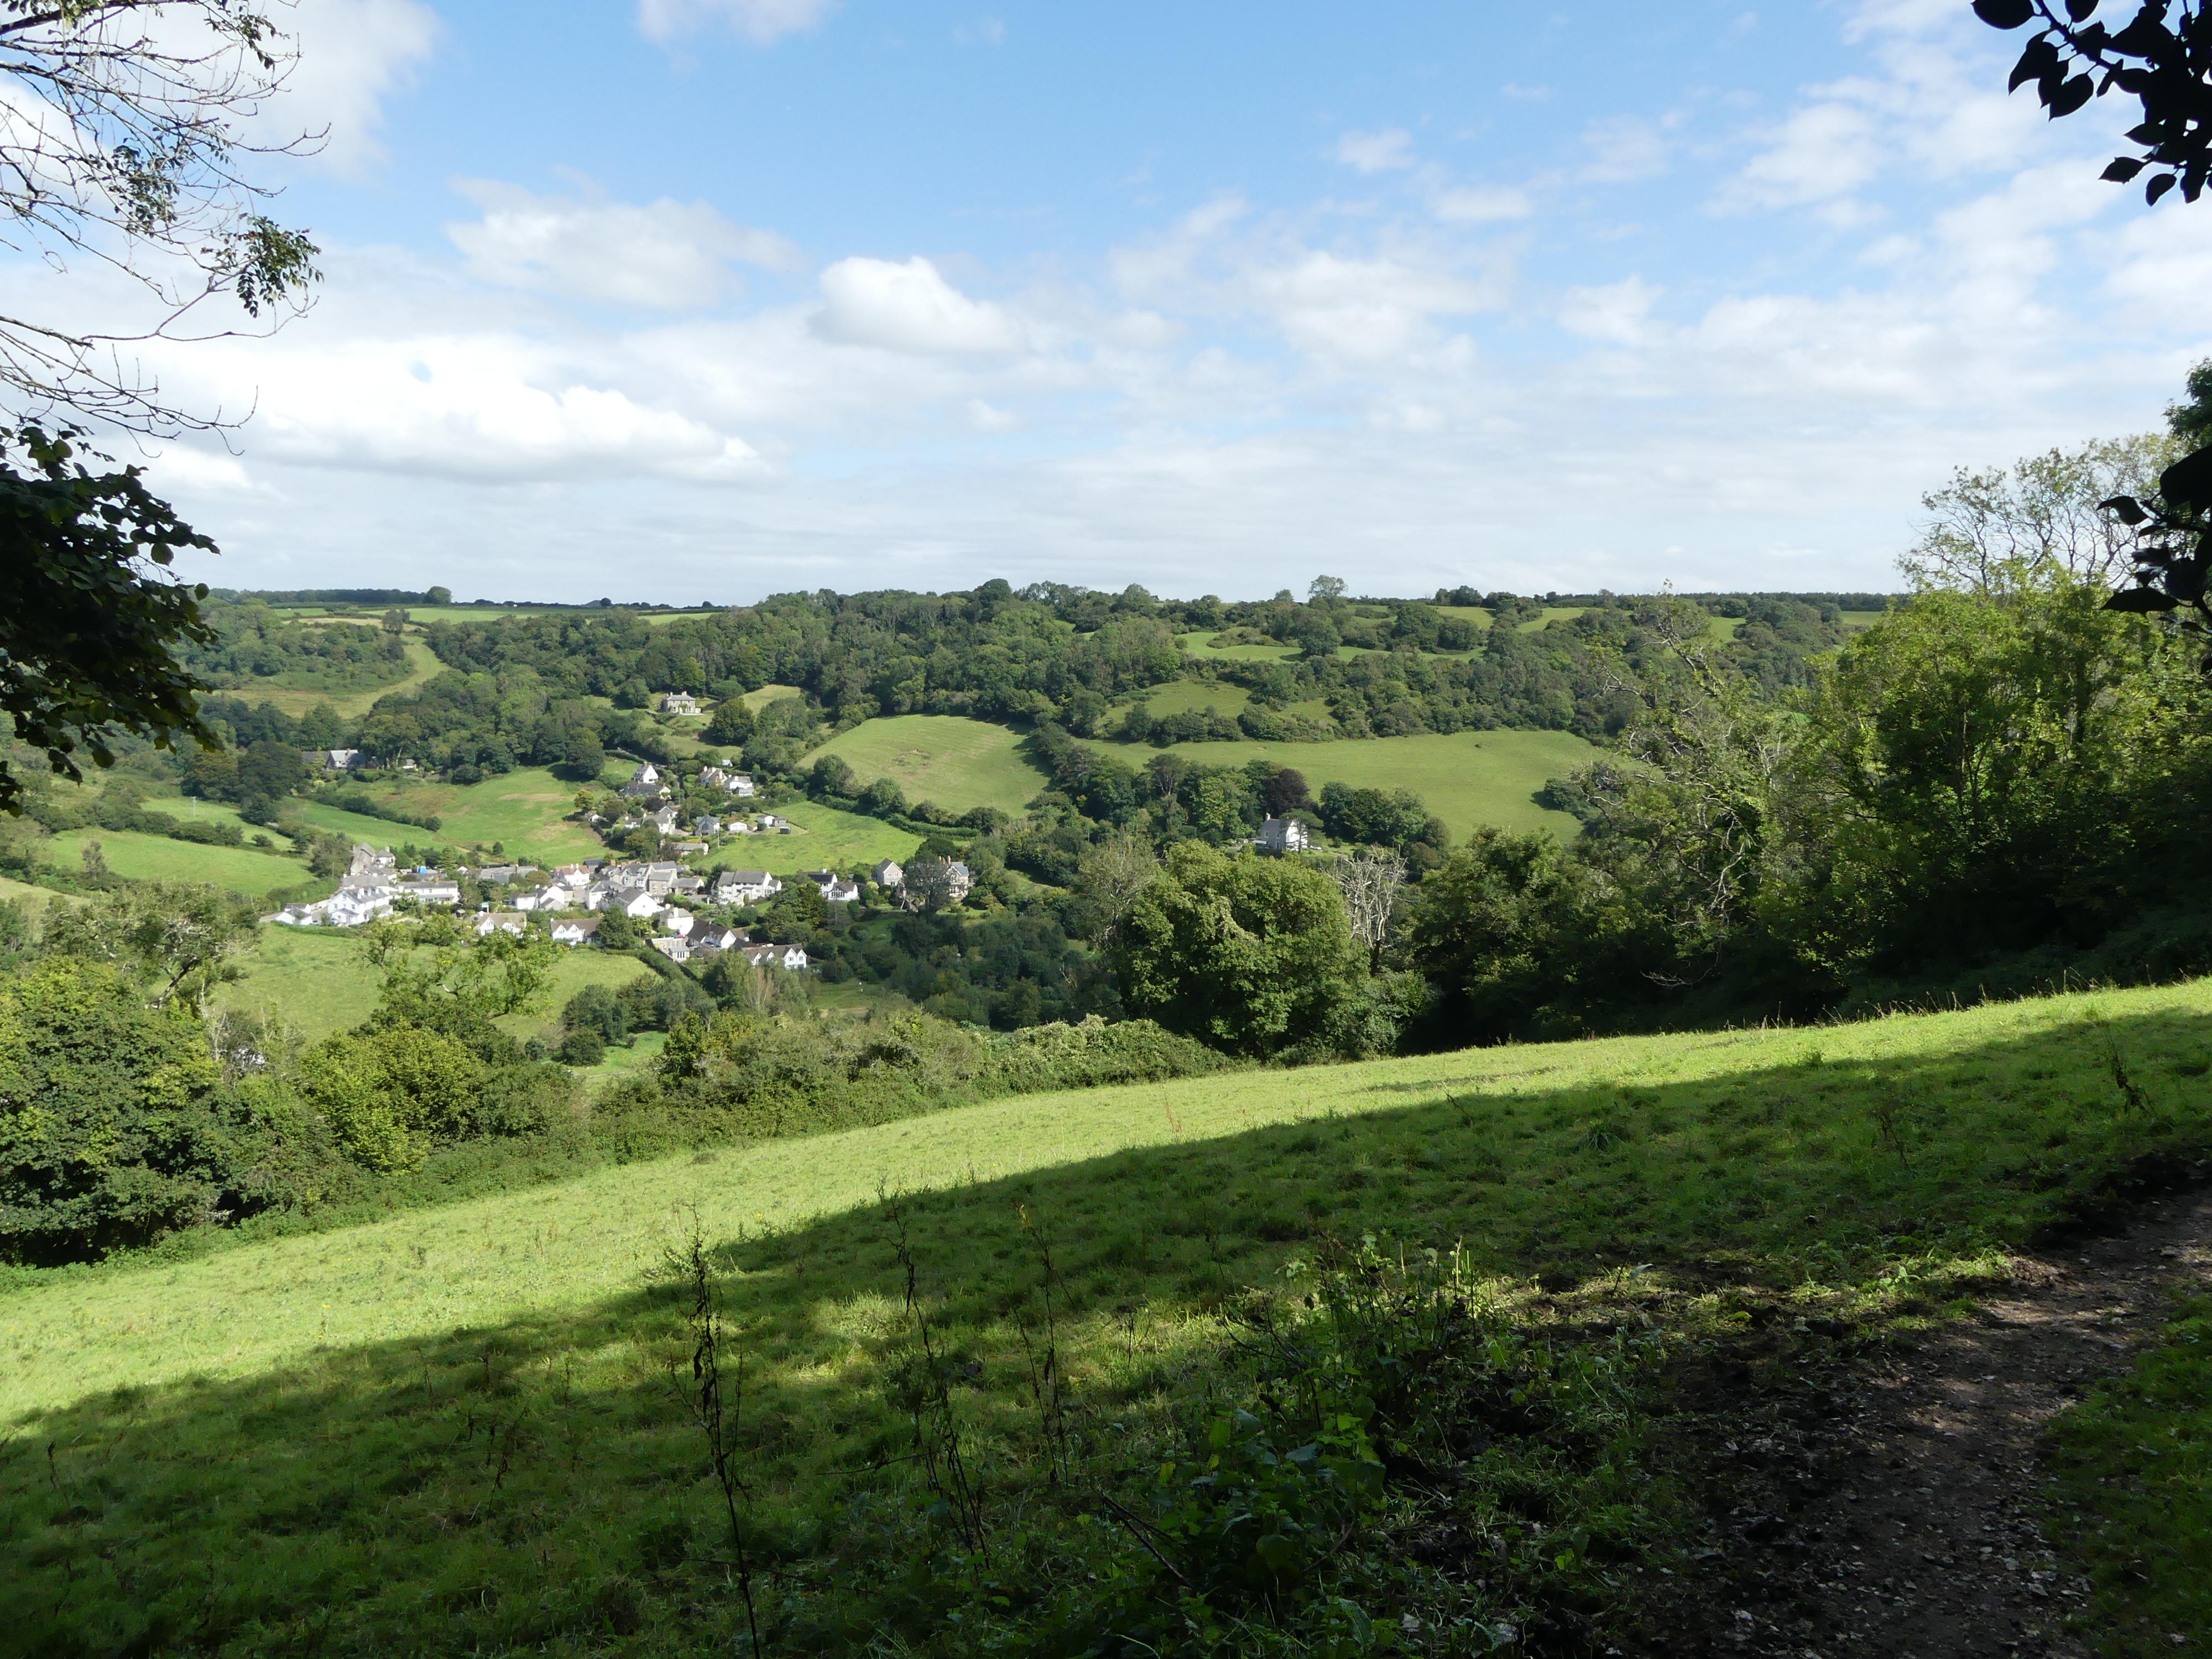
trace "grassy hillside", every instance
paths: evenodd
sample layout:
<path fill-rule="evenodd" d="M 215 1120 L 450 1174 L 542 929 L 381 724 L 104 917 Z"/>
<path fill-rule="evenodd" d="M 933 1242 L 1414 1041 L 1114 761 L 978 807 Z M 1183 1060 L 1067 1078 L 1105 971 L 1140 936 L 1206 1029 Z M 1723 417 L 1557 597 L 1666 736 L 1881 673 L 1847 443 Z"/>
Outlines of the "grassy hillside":
<path fill-rule="evenodd" d="M 1021 735 L 1004 726 L 952 716 L 905 715 L 872 719 L 834 738 L 813 753 L 842 757 L 864 783 L 888 776 L 898 783 L 910 802 L 929 801 L 960 811 L 983 805 L 1018 814 L 1048 781 L 1021 752 Z"/>
<path fill-rule="evenodd" d="M 215 1000 L 221 1006 L 252 1012 L 293 1027 L 311 1042 L 362 1024 L 375 1008 L 378 977 L 366 959 L 365 942 L 358 934 L 304 930 L 273 925 L 261 927 L 242 963 L 247 976 L 221 989 Z"/>
<path fill-rule="evenodd" d="M 431 781 L 373 790 L 375 794 L 411 813 L 439 816 L 442 826 L 435 839 L 459 843 L 504 843 L 508 855 L 555 864 L 593 855 L 603 850 L 598 837 L 582 826 L 564 820 L 572 809 L 577 787 L 544 768 L 521 768 L 467 787 Z M 429 839 L 428 834 L 401 824 L 384 824 L 380 839 Z M 313 823 L 328 809 L 310 807 L 305 815 Z"/>
<path fill-rule="evenodd" d="M 131 879 L 159 879 L 210 884 L 252 896 L 313 882 L 306 865 L 295 859 L 252 848 L 208 846 L 137 833 L 87 829 L 58 834 L 45 844 L 46 862 L 59 867 L 80 869 L 85 844 L 98 841 L 110 870 Z"/>
<path fill-rule="evenodd" d="M 216 695 L 238 697 L 255 706 L 266 702 L 295 717 L 303 715 L 324 702 L 343 716 L 365 713 L 379 698 L 419 685 L 444 670 L 441 665 L 422 640 L 410 636 L 402 641 L 411 665 L 409 673 L 402 678 L 364 690 L 331 692 L 310 687 L 276 688 L 258 684 L 222 691 Z"/>
<path fill-rule="evenodd" d="M 763 869 L 781 876 L 824 867 L 843 871 L 889 859 L 904 861 L 921 846 L 921 838 L 874 818 L 811 802 L 798 801 L 772 810 L 798 826 L 798 833 L 786 835 L 768 833 L 743 837 L 718 846 L 708 860 L 693 862 L 734 867 Z"/>
<path fill-rule="evenodd" d="M 18 1449 L 0 1462 L 0 1503 L 28 1546 L 0 1583 L 0 1616 L 31 1646 L 118 1650 L 163 1618 L 208 1651 L 265 1651 L 322 1631 L 335 1651 L 576 1650 L 628 1631 L 641 1652 L 730 1650 L 713 1493 L 676 1383 L 690 1352 L 670 1300 L 648 1285 L 663 1252 L 696 1222 L 727 1267 L 732 1338 L 745 1356 L 746 1471 L 768 1557 L 799 1564 L 829 1547 L 868 1494 L 917 1480 L 892 1375 L 911 1342 L 893 1250 L 906 1237 L 940 1351 L 958 1364 L 968 1450 L 986 1485 L 1015 1479 L 1005 1459 L 1033 1420 L 1020 1322 L 1036 1317 L 1039 1228 L 1052 1239 L 1061 1349 L 1085 1432 L 1143 1449 L 1226 1340 L 1212 1310 L 1232 1286 L 1264 1285 L 1325 1237 L 1466 1248 L 1468 1272 L 1510 1285 L 1538 1275 L 1662 1317 L 1726 1320 L 1734 1287 L 1808 1309 L 1942 1296 L 2043 1226 L 2094 1206 L 2135 1159 L 2197 1155 L 2212 1136 L 2212 985 L 2070 997 L 1826 1030 L 1693 1035 L 1523 1048 L 1004 1101 L 842 1134 L 664 1160 L 325 1235 L 272 1239 L 207 1257 L 64 1273 L 0 1300 L 0 1412 Z M 2112 1084 L 2115 1051 L 2148 1096 L 2136 1111 Z"/>
<path fill-rule="evenodd" d="M 1520 830 L 1546 828 L 1569 838 L 1579 830 L 1572 817 L 1538 807 L 1532 795 L 1547 779 L 1566 774 L 1598 756 L 1594 746 L 1567 732 L 1496 729 L 1489 732 L 1299 744 L 1243 741 L 1175 744 L 1175 752 L 1209 764 L 1239 765 L 1260 757 L 1302 771 L 1316 793 L 1328 781 L 1385 788 L 1407 787 L 1421 795 L 1430 809 L 1443 817 L 1456 837 L 1480 823 Z M 1139 766 L 1154 750 L 1144 745 L 1106 744 L 1103 749 Z"/>

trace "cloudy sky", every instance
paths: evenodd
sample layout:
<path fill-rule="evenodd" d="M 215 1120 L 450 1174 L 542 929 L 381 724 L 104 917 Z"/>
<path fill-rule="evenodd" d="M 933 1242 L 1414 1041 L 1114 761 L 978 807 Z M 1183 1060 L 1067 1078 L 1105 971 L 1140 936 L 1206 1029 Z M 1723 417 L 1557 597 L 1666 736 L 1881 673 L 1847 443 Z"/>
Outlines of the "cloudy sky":
<path fill-rule="evenodd" d="M 279 116 L 331 132 L 318 158 L 287 167 L 280 215 L 316 234 L 326 278 L 316 308 L 275 336 L 151 354 L 172 396 L 253 416 L 229 442 L 164 446 L 150 471 L 225 551 L 200 573 L 228 586 L 448 585 L 464 597 L 742 601 L 796 587 L 967 587 L 991 575 L 1251 597 L 1336 572 L 1357 591 L 1887 587 L 1924 492 L 1954 467 L 2154 425 L 2189 363 L 2212 352 L 2212 204 L 2157 209 L 2096 178 L 2125 111 L 2112 104 L 2055 125 L 2002 89 L 2008 45 L 1954 0 L 1509 3 L 994 3 L 988 9 L 882 0 L 301 0 L 300 69 Z M 10 311 L 53 300 L 51 279 L 0 266 Z"/>

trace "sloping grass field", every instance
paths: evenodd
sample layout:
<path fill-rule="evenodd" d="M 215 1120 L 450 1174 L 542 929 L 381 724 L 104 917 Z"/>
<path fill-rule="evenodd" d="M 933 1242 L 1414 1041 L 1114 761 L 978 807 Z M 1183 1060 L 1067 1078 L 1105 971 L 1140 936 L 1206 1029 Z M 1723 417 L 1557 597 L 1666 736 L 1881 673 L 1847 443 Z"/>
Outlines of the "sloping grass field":
<path fill-rule="evenodd" d="M 922 844 L 921 837 L 875 818 L 813 802 L 796 801 L 770 810 L 797 825 L 798 834 L 764 833 L 737 838 L 717 845 L 708 857 L 691 860 L 702 867 L 760 869 L 787 878 L 802 871 L 829 868 L 842 872 L 871 866 L 884 859 L 909 860 Z"/>
<path fill-rule="evenodd" d="M 1316 793 L 1329 781 L 1362 787 L 1411 789 L 1446 821 L 1457 838 L 1480 823 L 1522 831 L 1546 829 L 1570 840 L 1580 829 L 1571 816 L 1540 807 L 1533 797 L 1544 782 L 1595 759 L 1601 751 L 1570 732 L 1496 729 L 1487 732 L 1297 744 L 1249 741 L 1189 743 L 1173 745 L 1173 752 L 1210 765 L 1243 765 L 1257 757 L 1301 771 Z M 1096 744 L 1129 764 L 1140 766 L 1155 750 L 1146 744 Z"/>
<path fill-rule="evenodd" d="M 362 690 L 329 691 L 309 687 L 278 687 L 258 684 L 219 692 L 216 695 L 238 697 L 256 707 L 265 702 L 294 717 L 304 716 L 319 704 L 326 703 L 341 716 L 366 713 L 380 696 L 413 689 L 443 672 L 444 667 L 422 640 L 410 636 L 402 641 L 411 665 L 406 676 L 384 684 Z"/>
<path fill-rule="evenodd" d="M 370 789 L 372 793 L 419 816 L 439 816 L 442 824 L 434 838 L 454 843 L 503 843 L 508 856 L 556 864 L 594 855 L 603 850 L 598 837 L 582 825 L 566 821 L 578 788 L 545 768 L 521 768 L 470 786 L 430 781 Z M 431 834 L 401 823 L 384 826 L 385 840 L 426 840 Z"/>
<path fill-rule="evenodd" d="M 824 743 L 812 756 L 835 756 L 846 761 L 864 784 L 887 776 L 899 784 L 909 802 L 928 802 L 962 811 L 985 805 L 1016 815 L 1048 783 L 1046 775 L 1023 753 L 1021 734 L 1004 726 L 954 716 L 902 715 L 871 719 Z"/>
<path fill-rule="evenodd" d="M 304 863 L 295 859 L 253 848 L 211 846 L 132 832 L 85 829 L 62 832 L 44 843 L 46 862 L 61 868 L 81 869 L 84 846 L 96 841 L 111 871 L 125 878 L 209 884 L 256 898 L 279 889 L 313 884 L 314 879 Z"/>
<path fill-rule="evenodd" d="M 1231 1344 L 1218 1310 L 1331 1238 L 1464 1249 L 1466 1271 L 1497 1284 L 1578 1285 L 1664 1317 L 1727 1319 L 1732 1286 L 1810 1308 L 1942 1297 L 2042 1230 L 2103 1209 L 2145 1159 L 2200 1158 L 2212 1141 L 2212 986 L 2198 982 L 1829 1028 L 1607 1039 L 1008 1099 L 840 1134 L 697 1152 L 325 1234 L 245 1242 L 214 1255 L 58 1273 L 0 1298 L 0 1504 L 15 1563 L 0 1579 L 0 1619 L 26 1651 L 444 1652 L 729 1652 L 732 1600 L 714 1490 L 684 1403 L 691 1349 L 660 1263 L 696 1227 L 723 1273 L 732 1351 L 744 1356 L 744 1477 L 763 1571 L 803 1576 L 884 1493 L 920 1489 L 900 1369 L 912 1345 L 900 1251 L 957 1389 L 969 1465 L 1005 1504 L 1021 1495 L 1009 1449 L 1034 1440 L 1038 1298 L 1056 1295 L 1059 1352 L 1082 1431 L 1142 1460 Z M 2117 1053 L 2142 1091 L 2138 1105 L 2112 1083 Z"/>

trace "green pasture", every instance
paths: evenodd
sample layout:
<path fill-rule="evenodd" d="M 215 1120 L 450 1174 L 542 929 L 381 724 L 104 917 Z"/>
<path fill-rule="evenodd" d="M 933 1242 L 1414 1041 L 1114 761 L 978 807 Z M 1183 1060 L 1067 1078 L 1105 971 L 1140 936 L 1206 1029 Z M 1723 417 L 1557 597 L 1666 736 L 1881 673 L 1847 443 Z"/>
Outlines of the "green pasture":
<path fill-rule="evenodd" d="M 508 856 L 556 865 L 593 855 L 603 849 L 598 836 L 579 823 L 568 821 L 578 787 L 544 768 L 523 768 L 467 786 L 429 781 L 397 786 L 369 787 L 371 793 L 418 816 L 439 816 L 442 827 L 434 836 L 404 824 L 386 824 L 382 832 L 387 840 L 434 840 L 459 844 L 503 842 Z"/>
<path fill-rule="evenodd" d="M 1211 706 L 1217 713 L 1233 719 L 1249 705 L 1251 695 L 1242 686 L 1219 682 L 1182 679 L 1155 686 L 1138 695 L 1136 701 L 1142 701 L 1155 717 L 1201 711 Z"/>
<path fill-rule="evenodd" d="M 221 989 L 215 1000 L 219 1005 L 283 1023 L 311 1042 L 362 1024 L 374 1010 L 379 977 L 367 959 L 365 942 L 357 933 L 303 929 L 269 923 L 258 928 L 252 949 L 243 958 L 246 977 Z"/>
<path fill-rule="evenodd" d="M 926 801 L 960 811 L 987 805 L 1015 815 L 1049 781 L 1022 750 L 1023 736 L 1004 726 L 961 717 L 913 714 L 872 719 L 835 737 L 812 753 L 842 757 L 865 784 L 887 776 L 898 783 L 911 803 Z"/>
<path fill-rule="evenodd" d="M 280 810 L 287 818 L 295 816 L 304 825 L 344 837 L 356 843 L 383 848 L 410 842 L 419 846 L 444 842 L 447 838 L 443 832 L 432 833 L 416 826 L 350 812 L 315 801 L 286 800 Z"/>
<path fill-rule="evenodd" d="M 1371 1231 L 1387 1249 L 1456 1246 L 1509 1309 L 1533 1279 L 1590 1298 L 1598 1319 L 1725 1327 L 1748 1297 L 1773 1313 L 1936 1311 L 1958 1288 L 2002 1273 L 2002 1253 L 2089 1206 L 2144 1153 L 2190 1157 L 2212 1140 L 2212 988 L 2202 984 L 2026 1002 L 1846 1026 L 1540 1045 L 1006 1100 L 814 1139 L 703 1150 L 331 1232 L 266 1239 L 204 1256 L 60 1273 L 0 1299 L 0 1417 L 14 1431 L 0 1474 L 15 1560 L 0 1582 L 0 1615 L 26 1650 L 147 1651 L 147 1628 L 194 1632 L 195 1650 L 473 1653 L 596 1650 L 618 1628 L 630 1652 L 728 1652 L 731 1610 L 713 1492 L 682 1397 L 690 1346 L 654 1274 L 695 1226 L 714 1249 L 743 1380 L 747 1503 L 767 1561 L 817 1565 L 856 1503 L 920 1487 L 891 1376 L 914 1341 L 893 1246 L 905 1237 L 938 1350 L 957 1364 L 963 1438 L 991 1503 L 1026 1503 L 1036 1425 L 1024 1355 L 1049 1281 L 1074 1420 L 1090 1444 L 1152 1448 L 1224 1358 L 1223 1296 L 1276 1283 L 1288 1260 Z M 2112 1085 L 2116 1051 L 2148 1097 L 2146 1116 Z"/>
<path fill-rule="evenodd" d="M 738 837 L 717 844 L 708 857 L 691 860 L 700 866 L 764 870 L 785 878 L 802 871 L 825 868 L 845 871 L 873 865 L 886 859 L 902 861 L 910 859 L 921 845 L 921 838 L 872 817 L 817 803 L 800 801 L 770 809 L 796 825 L 793 834 L 768 832 Z"/>
<path fill-rule="evenodd" d="M 1286 660 L 1298 654 L 1297 647 L 1275 645 L 1227 645 L 1217 647 L 1208 643 L 1224 629 L 1200 629 L 1181 634 L 1176 637 L 1182 649 L 1192 653 L 1218 660 L 1273 661 Z"/>
<path fill-rule="evenodd" d="M 757 713 L 770 702 L 804 696 L 803 689 L 796 686 L 771 683 L 743 695 L 742 701 L 746 708 Z"/>
<path fill-rule="evenodd" d="M 238 697 L 252 705 L 270 704 L 294 717 L 304 716 L 318 705 L 326 703 L 341 716 L 366 713 L 379 698 L 421 685 L 445 669 L 422 640 L 410 637 L 403 641 L 412 667 L 403 678 L 365 690 L 329 691 L 309 687 L 278 687 L 258 684 L 214 694 Z"/>
<path fill-rule="evenodd" d="M 1583 739 L 1565 732 L 1504 729 L 1482 732 L 1298 744 L 1250 741 L 1187 743 L 1172 746 L 1172 752 L 1211 765 L 1242 765 L 1259 757 L 1302 772 L 1316 793 L 1329 781 L 1370 787 L 1411 789 L 1448 823 L 1456 838 L 1481 823 L 1521 831 L 1547 829 L 1566 838 L 1579 832 L 1572 817 L 1537 806 L 1533 795 L 1548 779 L 1565 775 L 1596 757 L 1600 751 Z M 1146 745 L 1104 744 L 1093 745 L 1140 767 L 1155 750 Z"/>
<path fill-rule="evenodd" d="M 252 897 L 313 882 L 307 866 L 298 860 L 258 849 L 210 846 L 137 833 L 86 828 L 56 835 L 43 845 L 46 862 L 59 868 L 82 869 L 84 846 L 98 841 L 109 869 L 133 880 L 165 880 L 211 884 Z"/>
<path fill-rule="evenodd" d="M 1846 611 L 1838 612 L 1838 623 L 1847 632 L 1855 633 L 1869 629 L 1881 620 L 1887 612 L 1875 612 Z"/>
<path fill-rule="evenodd" d="M 551 967 L 548 986 L 533 1009 L 499 1018 L 495 1023 L 520 1041 L 535 1036 L 550 1046 L 558 1040 L 561 1030 L 559 1015 L 569 999 L 587 986 L 597 985 L 617 988 L 653 971 L 634 956 L 586 946 L 562 947 Z"/>

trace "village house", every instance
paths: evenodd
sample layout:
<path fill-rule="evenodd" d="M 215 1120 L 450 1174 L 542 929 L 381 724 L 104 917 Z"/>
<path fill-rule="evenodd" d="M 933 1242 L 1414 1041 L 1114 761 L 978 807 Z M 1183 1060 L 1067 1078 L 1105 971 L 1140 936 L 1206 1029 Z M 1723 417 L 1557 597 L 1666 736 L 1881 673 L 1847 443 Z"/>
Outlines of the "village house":
<path fill-rule="evenodd" d="M 664 805 L 647 816 L 647 821 L 653 824 L 658 832 L 664 836 L 674 834 L 680 817 L 679 810 L 672 805 Z"/>
<path fill-rule="evenodd" d="M 964 900 L 973 888 L 973 877 L 969 866 L 963 861 L 948 860 L 945 866 L 945 880 L 948 896 L 956 902 Z"/>
<path fill-rule="evenodd" d="M 802 945 L 765 944 L 746 947 L 740 952 L 748 964 L 754 967 L 780 969 L 789 971 L 804 971 L 810 966 L 808 954 Z"/>
<path fill-rule="evenodd" d="M 706 947 L 719 951 L 726 951 L 750 943 L 749 937 L 744 931 L 721 924 L 702 922 L 696 926 L 686 939 L 695 951 Z"/>
<path fill-rule="evenodd" d="M 666 793 L 657 769 L 649 761 L 641 764 L 630 781 L 621 787 L 617 793 L 625 799 L 641 800 L 659 799 Z"/>
<path fill-rule="evenodd" d="M 855 901 L 860 896 L 857 883 L 832 871 L 806 872 L 806 878 L 816 885 L 825 901 L 832 902 L 848 902 Z"/>
<path fill-rule="evenodd" d="M 459 881 L 436 876 L 422 876 L 401 879 L 392 884 L 390 895 L 395 899 L 408 899 L 427 905 L 453 905 L 459 902 L 460 890 Z"/>
<path fill-rule="evenodd" d="M 1268 817 L 1264 821 L 1255 843 L 1263 850 L 1278 854 L 1304 850 L 1310 846 L 1310 836 L 1305 825 L 1296 819 Z"/>
<path fill-rule="evenodd" d="M 714 884 L 714 898 L 720 902 L 745 904 L 757 903 L 782 890 L 783 884 L 777 878 L 764 871 L 734 870 L 723 872 Z"/>
<path fill-rule="evenodd" d="M 680 857 L 694 856 L 706 853 L 709 848 L 709 843 L 700 840 L 684 840 L 666 843 L 667 849 L 675 853 Z"/>
<path fill-rule="evenodd" d="M 679 937 L 664 935 L 656 937 L 650 941 L 652 947 L 671 961 L 682 964 L 689 960 L 690 952 L 687 943 Z"/>
<path fill-rule="evenodd" d="M 592 938 L 601 926 L 601 917 L 592 915 L 579 917 L 562 917 L 554 922 L 551 930 L 551 938 L 556 944 L 572 946 L 581 945 Z"/>
<path fill-rule="evenodd" d="M 721 833 L 722 824 L 720 818 L 711 814 L 700 814 L 692 819 L 691 828 L 694 834 L 702 837 L 711 837 Z"/>
<path fill-rule="evenodd" d="M 577 896 L 572 890 L 562 884 L 551 884 L 543 887 L 529 890 L 514 896 L 513 902 L 516 908 L 524 911 L 545 912 L 564 910 L 575 902 Z"/>
<path fill-rule="evenodd" d="M 659 924 L 665 932 L 681 937 L 688 937 L 692 932 L 696 919 L 687 911 L 671 908 L 659 915 Z"/>
<path fill-rule="evenodd" d="M 364 750 L 350 748 L 313 750 L 304 751 L 303 757 L 312 763 L 330 770 L 359 770 L 369 766 L 370 759 Z"/>
<path fill-rule="evenodd" d="M 749 775 L 730 772 L 719 766 L 708 766 L 699 773 L 699 782 L 703 787 L 720 788 L 726 793 L 739 798 L 749 798 L 755 793 L 756 784 Z"/>
<path fill-rule="evenodd" d="M 903 867 L 896 860 L 885 860 L 875 866 L 870 872 L 871 881 L 878 886 L 890 890 L 896 890 L 902 885 L 903 878 Z"/>
<path fill-rule="evenodd" d="M 704 894 L 708 884 L 704 878 L 687 872 L 676 877 L 671 884 L 671 896 L 697 896 Z"/>
<path fill-rule="evenodd" d="M 789 820 L 770 812 L 763 812 L 757 815 L 756 821 L 758 827 L 763 830 L 787 830 L 792 827 Z"/>
<path fill-rule="evenodd" d="M 486 936 L 495 931 L 502 932 L 519 937 L 526 933 L 527 927 L 527 916 L 520 911 L 488 910 L 479 913 L 476 920 L 475 931 L 480 937 Z"/>
<path fill-rule="evenodd" d="M 689 693 L 674 692 L 665 695 L 660 701 L 660 711 L 663 714 L 690 717 L 697 715 L 702 711 L 696 697 Z"/>

